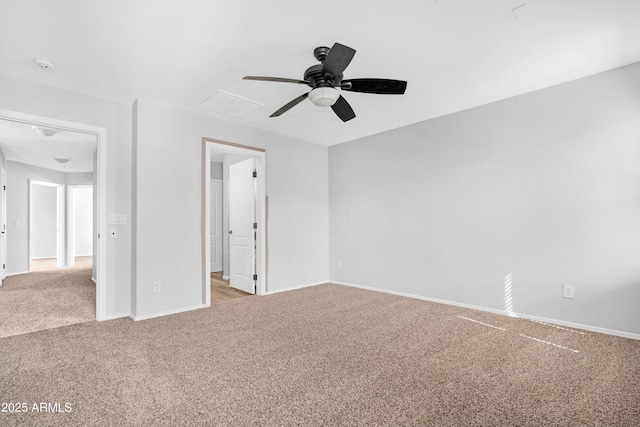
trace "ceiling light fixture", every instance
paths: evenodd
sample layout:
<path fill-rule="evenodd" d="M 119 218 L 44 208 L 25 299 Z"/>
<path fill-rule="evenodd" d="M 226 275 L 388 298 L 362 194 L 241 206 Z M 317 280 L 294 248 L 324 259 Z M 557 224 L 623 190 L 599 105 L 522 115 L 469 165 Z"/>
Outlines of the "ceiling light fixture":
<path fill-rule="evenodd" d="M 72 159 L 71 158 L 64 156 L 55 156 L 54 159 L 57 162 L 63 164 L 68 162 Z"/>
<path fill-rule="evenodd" d="M 54 64 L 50 61 L 43 59 L 34 59 L 33 63 L 36 67 L 41 69 L 44 70 L 51 70 L 55 69 L 55 64 Z"/>
<path fill-rule="evenodd" d="M 309 98 L 314 105 L 324 107 L 328 107 L 334 105 L 340 96 L 340 95 L 337 89 L 330 87 L 320 87 L 312 90 L 308 93 Z"/>
<path fill-rule="evenodd" d="M 49 137 L 53 136 L 59 132 L 56 129 L 48 128 L 37 126 L 32 126 L 33 130 L 38 134 L 45 137 Z"/>

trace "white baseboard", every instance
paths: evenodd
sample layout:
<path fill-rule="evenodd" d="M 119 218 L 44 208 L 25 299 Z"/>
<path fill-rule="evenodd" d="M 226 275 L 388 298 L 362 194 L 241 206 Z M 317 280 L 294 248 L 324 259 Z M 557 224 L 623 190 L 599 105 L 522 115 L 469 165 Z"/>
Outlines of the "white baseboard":
<path fill-rule="evenodd" d="M 616 336 L 632 339 L 640 340 L 640 334 L 610 329 L 566 321 L 552 319 L 526 314 L 516 314 L 515 317 L 547 323 L 579 329 Z"/>
<path fill-rule="evenodd" d="M 306 284 L 301 285 L 287 288 L 274 290 L 272 291 L 268 291 L 263 295 L 270 295 L 285 292 L 301 289 L 320 285 L 330 283 L 329 281 L 323 281 L 321 282 Z"/>
<path fill-rule="evenodd" d="M 130 317 L 130 313 L 123 313 L 119 314 L 115 314 L 106 316 L 102 319 L 98 320 L 101 321 L 114 320 L 116 319 Z"/>
<path fill-rule="evenodd" d="M 201 304 L 197 305 L 183 308 L 165 311 L 146 315 L 138 316 L 132 314 L 128 315 L 135 321 L 145 320 L 165 316 L 195 310 L 205 308 L 208 306 L 205 304 Z"/>
<path fill-rule="evenodd" d="M 444 304 L 482 311 L 512 317 L 527 319 L 563 326 L 616 336 L 638 340 L 640 340 L 640 334 L 615 330 L 565 321 L 518 313 L 512 314 L 502 310 L 479 306 L 452 301 L 433 298 L 408 293 L 389 290 L 354 284 L 345 282 L 335 281 L 331 281 L 330 283 L 384 293 L 406 297 Z"/>
<path fill-rule="evenodd" d="M 93 277 L 91 277 L 91 280 L 96 284 L 97 284 L 97 280 Z"/>
<path fill-rule="evenodd" d="M 8 277 L 12 276 L 26 274 L 31 272 L 29 271 L 21 271 L 23 272 L 18 272 L 10 273 L 6 274 L 5 278 Z"/>
<path fill-rule="evenodd" d="M 229 280 L 229 276 L 227 275 L 228 276 L 223 275 L 222 278 L 224 280 Z"/>

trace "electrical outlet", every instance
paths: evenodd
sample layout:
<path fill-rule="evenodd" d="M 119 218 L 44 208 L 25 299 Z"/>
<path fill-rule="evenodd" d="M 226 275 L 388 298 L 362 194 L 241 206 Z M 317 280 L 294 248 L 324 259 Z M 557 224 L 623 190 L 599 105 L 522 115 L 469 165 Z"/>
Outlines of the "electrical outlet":
<path fill-rule="evenodd" d="M 570 285 L 563 285 L 563 298 L 573 299 L 574 297 L 574 286 Z"/>
<path fill-rule="evenodd" d="M 337 261 L 337 266 L 338 268 L 342 268 L 342 260 L 340 259 L 338 260 Z"/>
<path fill-rule="evenodd" d="M 161 290 L 161 282 L 159 281 L 154 281 L 153 284 L 153 292 L 160 292 Z"/>

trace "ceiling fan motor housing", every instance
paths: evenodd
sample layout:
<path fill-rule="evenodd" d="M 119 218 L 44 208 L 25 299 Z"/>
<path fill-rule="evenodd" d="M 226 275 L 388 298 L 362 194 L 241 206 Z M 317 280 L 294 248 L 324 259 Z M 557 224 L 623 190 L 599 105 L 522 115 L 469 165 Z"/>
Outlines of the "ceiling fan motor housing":
<path fill-rule="evenodd" d="M 322 63 L 323 63 L 330 50 L 330 48 L 325 46 L 323 46 L 315 48 L 313 53 L 315 58 Z"/>
<path fill-rule="evenodd" d="M 342 75 L 336 77 L 329 73 L 323 71 L 323 64 L 318 64 L 308 68 L 304 74 L 304 80 L 310 82 L 313 88 L 332 86 L 339 86 L 342 79 Z"/>
<path fill-rule="evenodd" d="M 304 80 L 310 82 L 312 88 L 327 87 L 334 87 L 340 85 L 343 75 L 335 76 L 324 69 L 324 62 L 331 49 L 331 48 L 325 46 L 315 47 L 313 52 L 314 56 L 320 63 L 312 66 L 307 69 L 304 74 Z"/>

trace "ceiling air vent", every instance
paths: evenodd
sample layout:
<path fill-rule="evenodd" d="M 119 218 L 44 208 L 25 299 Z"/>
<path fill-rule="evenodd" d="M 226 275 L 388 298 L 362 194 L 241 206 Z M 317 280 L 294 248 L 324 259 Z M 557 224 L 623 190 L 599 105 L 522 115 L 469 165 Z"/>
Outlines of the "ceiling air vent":
<path fill-rule="evenodd" d="M 238 118 L 244 117 L 253 111 L 265 105 L 253 100 L 218 89 L 215 93 L 199 104 L 199 107 L 218 113 Z"/>

